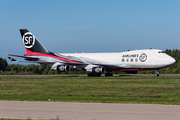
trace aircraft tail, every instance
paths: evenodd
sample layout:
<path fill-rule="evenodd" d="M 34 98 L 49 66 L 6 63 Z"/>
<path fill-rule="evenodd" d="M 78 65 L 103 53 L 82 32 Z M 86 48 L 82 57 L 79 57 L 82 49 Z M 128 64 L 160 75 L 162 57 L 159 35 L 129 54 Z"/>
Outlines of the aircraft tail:
<path fill-rule="evenodd" d="M 24 55 L 34 55 L 38 53 L 51 54 L 51 53 L 48 49 L 44 47 L 42 43 L 30 32 L 26 29 L 20 29 L 20 31 L 24 45 L 27 52 L 28 53 Z"/>

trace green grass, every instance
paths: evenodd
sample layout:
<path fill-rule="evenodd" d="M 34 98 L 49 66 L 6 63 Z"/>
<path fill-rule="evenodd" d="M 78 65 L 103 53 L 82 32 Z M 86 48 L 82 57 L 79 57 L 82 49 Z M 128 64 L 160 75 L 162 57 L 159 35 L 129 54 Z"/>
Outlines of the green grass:
<path fill-rule="evenodd" d="M 160 104 L 165 104 L 180 105 L 180 78 L 163 78 L 159 77 L 149 78 L 122 78 L 124 77 L 116 78 L 101 78 L 95 77 L 93 78 L 0 78 L 0 100 L 27 101 L 48 101 L 49 97 L 54 102 L 58 101 L 65 102 L 87 102 L 110 103 L 127 103 Z"/>

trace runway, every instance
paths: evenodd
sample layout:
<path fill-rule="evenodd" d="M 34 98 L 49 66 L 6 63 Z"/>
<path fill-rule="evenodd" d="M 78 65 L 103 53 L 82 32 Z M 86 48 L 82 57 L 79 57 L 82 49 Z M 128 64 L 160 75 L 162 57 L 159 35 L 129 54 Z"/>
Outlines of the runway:
<path fill-rule="evenodd" d="M 17 78 L 15 77 L 20 78 L 65 78 L 63 77 L 68 78 L 68 77 L 70 78 L 77 77 L 81 78 L 85 78 L 88 76 L 84 75 L 0 75 L 0 78 Z M 130 75 L 126 74 L 128 75 L 120 75 L 112 76 L 109 78 L 117 77 L 121 77 L 119 78 L 124 77 L 131 77 L 129 78 L 133 77 L 131 78 L 136 77 L 146 77 L 155 78 L 154 75 L 137 75 L 139 74 L 135 75 Z M 179 74 L 175 74 L 171 75 L 172 74 L 168 75 L 161 75 L 157 77 L 180 77 L 180 76 Z M 106 78 L 104 77 L 107 77 L 102 75 L 101 77 Z"/>
<path fill-rule="evenodd" d="M 54 119 L 58 118 L 64 120 L 176 120 L 180 119 L 180 106 L 178 105 L 153 105 L 131 104 L 117 104 L 95 103 L 82 103 L 50 102 L 27 102 L 7 101 L 0 101 L 0 118 L 21 118 L 42 119 Z"/>

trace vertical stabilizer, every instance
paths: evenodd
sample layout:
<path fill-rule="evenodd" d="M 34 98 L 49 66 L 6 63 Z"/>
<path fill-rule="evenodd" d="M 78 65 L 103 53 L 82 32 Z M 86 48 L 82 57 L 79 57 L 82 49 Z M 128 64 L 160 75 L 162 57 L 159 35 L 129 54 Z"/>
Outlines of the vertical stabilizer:
<path fill-rule="evenodd" d="M 48 49 L 44 47 L 42 43 L 40 43 L 40 41 L 30 32 L 26 29 L 20 29 L 20 31 L 24 45 L 27 52 L 26 56 L 27 55 L 30 55 L 34 53 L 42 53 L 49 54 L 51 53 Z"/>

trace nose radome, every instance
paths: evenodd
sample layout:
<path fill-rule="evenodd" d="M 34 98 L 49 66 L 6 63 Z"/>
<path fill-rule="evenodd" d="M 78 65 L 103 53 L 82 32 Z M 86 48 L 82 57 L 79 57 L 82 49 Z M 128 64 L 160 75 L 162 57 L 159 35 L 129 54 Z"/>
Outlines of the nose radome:
<path fill-rule="evenodd" d="M 173 64 L 177 61 L 175 59 L 171 57 L 171 63 Z"/>
<path fill-rule="evenodd" d="M 166 61 L 166 64 L 171 65 L 175 63 L 176 61 L 173 57 L 169 56 L 165 61 Z"/>

